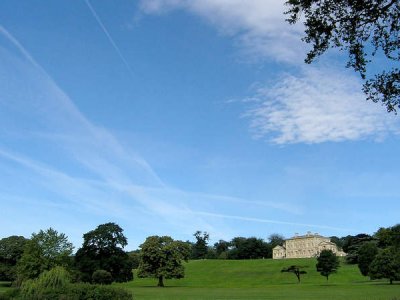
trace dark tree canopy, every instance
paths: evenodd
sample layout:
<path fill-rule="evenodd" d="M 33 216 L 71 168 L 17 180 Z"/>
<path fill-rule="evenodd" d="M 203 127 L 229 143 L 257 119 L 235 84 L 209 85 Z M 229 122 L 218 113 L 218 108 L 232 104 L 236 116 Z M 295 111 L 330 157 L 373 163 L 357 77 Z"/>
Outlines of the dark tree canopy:
<path fill-rule="evenodd" d="M 376 239 L 377 238 L 378 242 L 378 246 L 383 248 L 390 247 L 395 247 L 400 248 L 400 224 L 387 228 L 380 228 L 375 234 Z"/>
<path fill-rule="evenodd" d="M 369 241 L 371 242 L 366 242 L 359 248 L 358 253 L 358 266 L 360 271 L 363 276 L 368 276 L 369 274 L 369 267 L 372 262 L 378 253 L 378 249 L 377 244 L 375 241 Z"/>
<path fill-rule="evenodd" d="M 265 242 L 261 239 L 254 237 L 247 238 L 243 237 L 234 237 L 230 243 L 231 244 L 231 248 L 228 254 L 228 258 L 233 259 L 252 259 L 265 258 L 272 257 L 272 249 L 269 244 Z"/>
<path fill-rule="evenodd" d="M 358 252 L 360 248 L 364 243 L 372 241 L 375 241 L 375 238 L 367 234 L 357 234 L 359 235 L 351 236 L 346 236 L 344 239 L 343 247 L 343 251 L 347 253 L 346 260 L 347 263 L 352 264 L 357 264 L 358 262 Z"/>
<path fill-rule="evenodd" d="M 196 238 L 196 242 L 193 244 L 192 249 L 192 258 L 195 259 L 202 259 L 206 258 L 208 250 L 207 246 L 209 238 L 209 234 L 206 232 L 197 231 L 192 235 Z"/>
<path fill-rule="evenodd" d="M 271 234 L 268 238 L 269 243 L 272 249 L 273 247 L 280 245 L 278 246 L 282 246 L 285 241 L 285 239 L 282 235 L 275 233 L 273 234 Z"/>
<path fill-rule="evenodd" d="M 330 48 L 336 48 L 348 52 L 349 57 L 347 66 L 359 73 L 364 82 L 363 88 L 368 100 L 381 103 L 386 106 L 388 112 L 396 111 L 400 106 L 400 71 L 399 67 L 400 55 L 400 40 L 399 36 L 400 24 L 400 1 L 396 0 L 287 0 L 286 4 L 289 8 L 286 13 L 290 17 L 286 20 L 292 25 L 304 16 L 305 34 L 304 41 L 312 46 L 311 51 L 307 54 L 306 63 L 311 63 Z M 373 61 L 373 57 L 385 57 L 385 66 L 383 71 L 378 70 L 371 76 L 368 69 Z"/>
<path fill-rule="evenodd" d="M 317 264 L 316 266 L 317 270 L 320 274 L 328 279 L 331 274 L 336 273 L 340 265 L 339 258 L 330 250 L 322 250 L 320 254 L 317 259 Z"/>
<path fill-rule="evenodd" d="M 16 265 L 18 261 L 22 256 L 27 239 L 21 236 L 9 236 L 11 237 L 4 238 L 0 240 L 0 281 L 14 281 L 16 278 Z"/>
<path fill-rule="evenodd" d="M 378 253 L 373 261 L 369 267 L 369 274 L 372 279 L 380 279 L 384 278 L 389 279 L 391 285 L 395 280 L 400 280 L 400 253 L 396 249 L 392 248 L 388 248 L 383 250 Z"/>
<path fill-rule="evenodd" d="M 164 278 L 168 279 L 173 278 L 179 279 L 184 277 L 184 269 L 183 262 L 188 260 L 190 253 L 190 247 L 188 243 L 174 240 L 168 236 L 149 236 L 146 240 L 140 247 L 141 249 L 140 262 L 137 274 L 139 278 L 152 277 L 158 279 L 158 286 L 163 287 L 164 285 Z"/>
<path fill-rule="evenodd" d="M 92 276 L 95 271 L 100 270 L 104 270 L 110 273 L 112 276 L 113 281 L 121 282 L 125 282 L 133 279 L 132 268 L 133 262 L 128 255 L 123 249 L 127 244 L 127 240 L 123 233 L 123 229 L 118 225 L 114 223 L 107 223 L 98 226 L 97 228 L 83 235 L 84 241 L 82 247 L 77 252 L 75 258 L 76 266 L 81 273 L 82 277 L 81 279 L 88 282 L 92 281 Z"/>

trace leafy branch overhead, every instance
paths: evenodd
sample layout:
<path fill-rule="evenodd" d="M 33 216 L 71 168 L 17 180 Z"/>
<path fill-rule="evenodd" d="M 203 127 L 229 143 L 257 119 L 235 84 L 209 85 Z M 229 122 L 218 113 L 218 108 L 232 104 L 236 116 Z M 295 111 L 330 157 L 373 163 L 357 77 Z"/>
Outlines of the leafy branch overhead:
<path fill-rule="evenodd" d="M 395 112 L 400 106 L 400 71 L 399 67 L 400 55 L 400 40 L 399 36 L 400 22 L 400 1 L 396 0 L 289 0 L 285 2 L 289 8 L 285 13 L 290 17 L 286 20 L 291 24 L 296 24 L 303 15 L 306 35 L 303 39 L 306 43 L 311 44 L 312 48 L 305 59 L 306 63 L 311 63 L 330 48 L 337 48 L 348 53 L 349 58 L 346 66 L 352 68 L 359 73 L 364 82 L 363 89 L 369 101 L 380 102 L 386 107 L 388 112 Z M 383 66 L 381 71 L 367 71 L 373 62 L 375 66 Z"/>

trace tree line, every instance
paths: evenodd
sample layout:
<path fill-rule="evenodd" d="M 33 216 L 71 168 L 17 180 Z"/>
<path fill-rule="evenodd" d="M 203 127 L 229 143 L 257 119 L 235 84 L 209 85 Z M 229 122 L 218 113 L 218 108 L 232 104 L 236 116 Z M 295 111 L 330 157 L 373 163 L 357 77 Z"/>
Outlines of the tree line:
<path fill-rule="evenodd" d="M 157 278 L 159 286 L 164 286 L 164 279 L 175 278 L 183 278 L 185 275 L 183 262 L 193 259 L 256 259 L 271 258 L 273 247 L 284 244 L 285 238 L 278 234 L 271 234 L 266 241 L 255 237 L 235 237 L 229 241 L 221 240 L 209 246 L 209 233 L 201 231 L 194 232 L 194 242 L 175 240 L 168 236 L 150 236 L 140 245 L 138 250 L 128 252 L 124 250 L 128 243 L 121 227 L 113 222 L 100 225 L 83 235 L 83 245 L 73 254 L 74 247 L 66 235 L 51 228 L 34 233 L 29 239 L 19 236 L 10 236 L 0 240 L 0 281 L 9 281 L 23 290 L 24 286 L 30 286 L 29 292 L 35 289 L 31 286 L 40 286 L 39 282 L 45 282 L 51 278 L 52 282 L 65 282 L 58 278 L 68 274 L 68 280 L 78 291 L 80 282 L 86 284 L 83 288 L 88 294 L 96 284 L 105 285 L 115 282 L 125 282 L 133 279 L 133 269 L 137 269 L 137 276 Z M 357 264 L 362 274 L 373 279 L 385 278 L 392 282 L 400 279 L 400 224 L 386 228 L 381 228 L 373 235 L 363 234 L 341 237 L 331 237 L 332 241 L 347 254 L 345 262 L 349 264 Z M 338 268 L 337 260 L 324 255 L 318 256 L 321 260 L 325 259 L 325 263 L 318 262 L 317 269 L 326 278 Z M 300 266 L 290 266 L 281 271 L 294 273 L 300 281 L 300 275 L 304 273 Z M 334 267 L 326 269 L 327 264 Z"/>

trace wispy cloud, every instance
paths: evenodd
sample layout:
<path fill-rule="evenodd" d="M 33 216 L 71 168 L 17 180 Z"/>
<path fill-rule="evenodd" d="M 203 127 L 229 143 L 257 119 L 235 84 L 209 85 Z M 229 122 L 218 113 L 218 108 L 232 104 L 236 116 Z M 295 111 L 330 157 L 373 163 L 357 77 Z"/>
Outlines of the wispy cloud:
<path fill-rule="evenodd" d="M 305 47 L 300 40 L 300 31 L 298 26 L 291 26 L 285 22 L 284 7 L 283 2 L 272 0 L 249 0 L 245 1 L 239 0 L 142 0 L 140 6 L 143 12 L 149 14 L 162 14 L 177 9 L 183 9 L 200 16 L 216 27 L 222 34 L 233 37 L 239 44 L 245 52 L 254 58 L 254 56 L 267 58 L 283 62 L 298 62 L 303 61 L 299 53 L 304 51 Z"/>
<path fill-rule="evenodd" d="M 327 68 L 308 67 L 303 69 L 299 75 L 285 74 L 275 83 L 271 85 L 263 86 L 256 91 L 256 95 L 252 97 L 253 107 L 245 114 L 250 120 L 253 133 L 256 138 L 264 138 L 276 144 L 299 143 L 318 143 L 330 141 L 359 140 L 369 138 L 380 140 L 388 134 L 400 134 L 400 121 L 394 116 L 388 115 L 382 108 L 373 103 L 366 102 L 361 91 L 361 85 L 353 75 L 349 73 Z"/>
<path fill-rule="evenodd" d="M 392 116 L 388 116 L 384 109 L 378 105 L 365 102 L 365 96 L 361 92 L 361 85 L 356 77 L 338 69 L 316 66 L 304 66 L 304 60 L 307 47 L 301 40 L 303 28 L 301 24 L 292 27 L 286 21 L 284 1 L 263 0 L 143 0 L 140 7 L 146 14 L 163 14 L 175 9 L 181 9 L 197 15 L 208 21 L 221 33 L 231 37 L 248 59 L 257 61 L 265 59 L 279 62 L 291 69 L 291 74 L 281 74 L 259 89 L 254 97 L 247 97 L 243 102 L 256 97 L 257 103 L 245 114 L 249 117 L 251 130 L 255 137 L 266 137 L 268 141 L 278 144 L 295 143 L 310 143 L 335 142 L 370 138 L 378 140 L 390 133 L 398 133 L 399 125 Z M 331 61 L 331 65 L 336 65 L 338 61 Z"/>
<path fill-rule="evenodd" d="M 124 219 L 127 223 L 133 219 L 144 232 L 149 231 L 153 234 L 170 226 L 179 232 L 188 235 L 199 229 L 207 230 L 214 233 L 214 237 L 223 236 L 231 229 L 224 223 L 209 217 L 213 214 L 227 213 L 230 207 L 239 207 L 244 212 L 250 207 L 269 207 L 269 212 L 280 211 L 285 213 L 297 214 L 302 208 L 269 201 L 249 200 L 223 196 L 194 193 L 170 187 L 160 178 L 157 173 L 143 157 L 122 143 L 109 131 L 90 122 L 78 109 L 69 97 L 53 80 L 12 35 L 1 27 L 1 35 L 9 44 L 5 47 L 0 43 L 0 78 L 4 79 L 0 92 L 0 135 L 0 169 L 2 178 L 0 185 L 1 195 L 12 195 L 16 198 L 36 204 L 38 198 L 42 197 L 43 203 L 51 204 L 48 209 L 62 207 L 65 211 L 80 210 L 110 218 Z M 24 181 L 25 189 L 20 189 L 20 181 Z M 208 211 L 210 215 L 198 213 Z M 70 224 L 71 228 L 80 224 Z"/>

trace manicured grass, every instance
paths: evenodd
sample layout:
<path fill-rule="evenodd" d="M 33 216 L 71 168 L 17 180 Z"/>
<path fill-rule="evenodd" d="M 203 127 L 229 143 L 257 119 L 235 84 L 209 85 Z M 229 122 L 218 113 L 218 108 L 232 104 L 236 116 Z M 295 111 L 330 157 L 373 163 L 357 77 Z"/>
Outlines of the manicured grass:
<path fill-rule="evenodd" d="M 315 269 L 316 259 L 296 259 L 292 260 L 243 260 L 239 261 L 223 260 L 207 260 L 191 261 L 185 265 L 187 274 L 183 280 L 165 280 L 166 288 L 156 288 L 157 279 L 145 279 L 135 278 L 132 282 L 120 284 L 132 291 L 136 299 L 264 299 L 322 299 L 326 300 L 333 299 L 374 299 L 391 300 L 395 299 L 400 300 L 400 284 L 389 285 L 387 281 L 371 281 L 367 278 L 360 275 L 357 266 L 342 264 L 337 274 L 331 275 L 328 282 Z M 294 264 L 306 266 L 307 274 L 303 275 L 301 284 L 297 284 L 297 278 L 292 274 L 279 272 L 283 268 Z"/>
<path fill-rule="evenodd" d="M 276 299 L 315 300 L 319 299 L 326 300 L 400 300 L 400 283 L 389 285 L 388 281 L 371 281 L 366 277 L 361 276 L 356 265 L 347 265 L 342 263 L 337 274 L 331 275 L 328 282 L 315 269 L 316 259 L 267 260 L 243 260 L 239 261 L 223 260 L 207 260 L 191 261 L 185 265 L 186 277 L 179 280 L 165 280 L 166 288 L 157 288 L 157 279 L 141 279 L 136 277 L 133 281 L 121 284 L 116 284 L 132 291 L 136 300 L 146 299 L 150 300 L 167 299 L 179 300 L 222 299 Z M 281 268 L 296 265 L 306 266 L 307 274 L 302 276 L 302 281 L 299 285 L 295 276 L 290 273 L 281 273 Z M 0 294 L 7 289 L 9 283 L 0 283 Z"/>
<path fill-rule="evenodd" d="M 11 282 L 4 282 L 0 281 L 0 293 L 5 291 L 6 290 L 11 286 Z"/>

